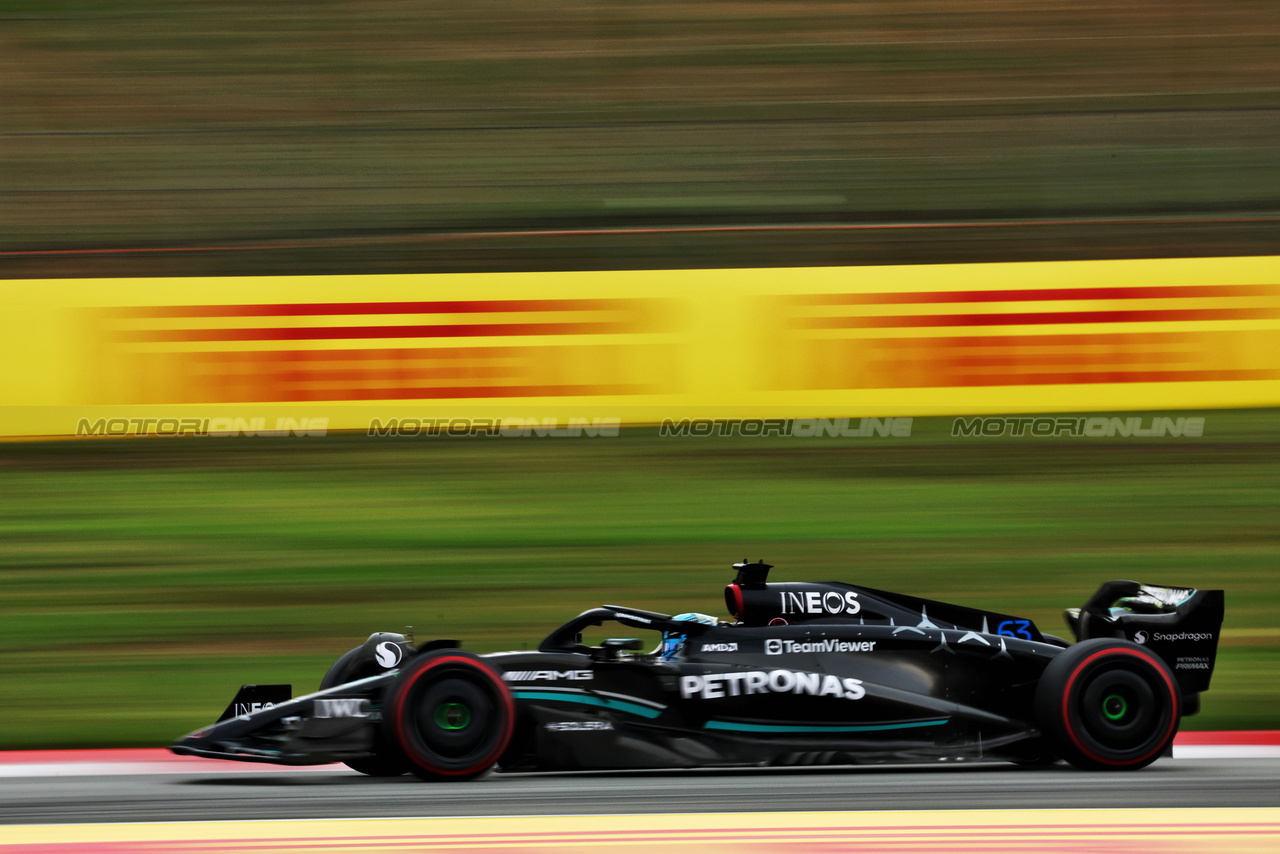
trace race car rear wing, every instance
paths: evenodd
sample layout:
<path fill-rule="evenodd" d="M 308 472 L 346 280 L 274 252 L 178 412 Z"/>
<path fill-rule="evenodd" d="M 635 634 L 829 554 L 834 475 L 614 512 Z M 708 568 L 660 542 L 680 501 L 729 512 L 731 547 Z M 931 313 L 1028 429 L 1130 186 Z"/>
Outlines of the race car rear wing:
<path fill-rule="evenodd" d="M 1079 641 L 1095 638 L 1122 638 L 1144 645 L 1161 657 L 1174 672 L 1184 695 L 1196 694 L 1208 689 L 1214 666 L 1224 611 L 1224 591 L 1163 587 L 1119 580 L 1104 583 L 1081 609 L 1067 609 L 1063 615 Z"/>

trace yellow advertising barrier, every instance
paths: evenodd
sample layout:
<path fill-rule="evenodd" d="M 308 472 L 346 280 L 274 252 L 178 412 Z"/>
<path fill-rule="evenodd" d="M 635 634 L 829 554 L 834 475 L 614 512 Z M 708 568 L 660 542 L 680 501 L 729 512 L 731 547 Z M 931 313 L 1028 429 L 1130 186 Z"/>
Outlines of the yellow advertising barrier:
<path fill-rule="evenodd" d="M 915 266 L 536 273 L 5 281 L 0 324 L 0 436 L 126 435 L 140 433 L 384 431 L 392 419 L 480 419 L 508 426 L 558 424 L 593 430 L 690 418 L 811 418 L 1280 406 L 1280 257 Z"/>

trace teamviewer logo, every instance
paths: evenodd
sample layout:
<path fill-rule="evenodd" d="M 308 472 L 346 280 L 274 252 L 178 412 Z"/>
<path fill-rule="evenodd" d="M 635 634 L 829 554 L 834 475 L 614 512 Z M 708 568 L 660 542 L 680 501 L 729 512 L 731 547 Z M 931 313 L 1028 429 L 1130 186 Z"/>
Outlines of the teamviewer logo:
<path fill-rule="evenodd" d="M 783 642 L 779 639 L 767 639 L 765 642 L 765 653 L 771 655 L 783 654 Z"/>

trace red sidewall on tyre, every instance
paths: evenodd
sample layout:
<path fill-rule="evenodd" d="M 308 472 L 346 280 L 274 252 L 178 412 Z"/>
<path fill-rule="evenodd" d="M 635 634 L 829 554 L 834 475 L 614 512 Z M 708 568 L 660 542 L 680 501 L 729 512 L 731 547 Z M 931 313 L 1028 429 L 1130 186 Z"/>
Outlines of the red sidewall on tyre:
<path fill-rule="evenodd" d="M 415 659 L 402 669 L 388 696 L 385 721 L 389 733 L 420 777 L 428 778 L 463 779 L 476 776 L 492 767 L 508 746 L 514 730 L 515 704 L 507 685 L 496 672 L 476 656 L 455 649 L 426 655 Z"/>
<path fill-rule="evenodd" d="M 1096 638 L 1070 647 L 1050 662 L 1037 689 L 1036 708 L 1038 721 L 1060 753 L 1078 767 L 1094 769 L 1137 769 L 1151 763 L 1168 749 L 1180 723 L 1181 693 L 1176 679 L 1166 663 L 1144 647 L 1125 641 Z"/>

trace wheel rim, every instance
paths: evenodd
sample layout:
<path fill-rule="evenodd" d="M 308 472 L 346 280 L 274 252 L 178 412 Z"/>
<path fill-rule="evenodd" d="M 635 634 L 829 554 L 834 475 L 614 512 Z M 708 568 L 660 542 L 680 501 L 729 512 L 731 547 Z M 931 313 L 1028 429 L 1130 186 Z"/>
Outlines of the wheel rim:
<path fill-rule="evenodd" d="M 1077 732 L 1094 752 L 1113 761 L 1125 761 L 1129 758 L 1148 755 L 1168 729 L 1169 719 L 1174 712 L 1161 689 L 1158 673 L 1113 660 L 1099 663 L 1082 674 L 1074 704 L 1077 715 Z"/>
<path fill-rule="evenodd" d="M 436 707 L 433 717 L 436 726 L 446 730 L 457 730 L 464 729 L 470 724 L 472 717 L 471 711 L 465 703 L 453 701 L 442 703 Z"/>
<path fill-rule="evenodd" d="M 1118 694 L 1109 694 L 1103 701 L 1103 714 L 1109 721 L 1118 722 L 1124 718 L 1128 710 L 1128 704 L 1125 698 Z"/>

